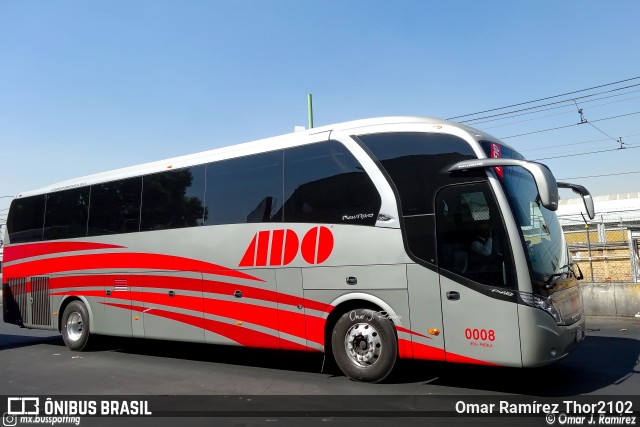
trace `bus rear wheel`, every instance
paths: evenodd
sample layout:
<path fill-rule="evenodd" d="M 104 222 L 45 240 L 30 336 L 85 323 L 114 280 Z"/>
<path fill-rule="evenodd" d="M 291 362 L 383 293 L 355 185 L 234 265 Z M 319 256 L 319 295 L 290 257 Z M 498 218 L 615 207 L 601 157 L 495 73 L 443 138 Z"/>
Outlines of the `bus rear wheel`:
<path fill-rule="evenodd" d="M 62 319 L 61 332 L 64 342 L 69 349 L 75 351 L 82 351 L 87 345 L 89 338 L 89 315 L 86 307 L 81 301 L 73 301 L 65 308 Z"/>
<path fill-rule="evenodd" d="M 387 377 L 394 367 L 397 357 L 397 341 L 393 324 L 390 320 L 371 309 L 355 309 L 344 314 L 336 323 L 333 330 L 331 343 L 334 358 L 338 366 L 346 376 L 354 380 L 373 383 L 382 381 Z"/>

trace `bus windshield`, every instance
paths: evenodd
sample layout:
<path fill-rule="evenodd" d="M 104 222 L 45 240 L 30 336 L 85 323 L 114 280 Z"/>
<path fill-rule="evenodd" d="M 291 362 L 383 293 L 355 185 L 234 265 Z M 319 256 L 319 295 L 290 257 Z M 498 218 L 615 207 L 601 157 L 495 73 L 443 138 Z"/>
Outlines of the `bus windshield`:
<path fill-rule="evenodd" d="M 538 195 L 538 191 L 533 177 L 521 167 L 500 167 L 496 172 L 504 189 L 521 231 L 525 246 L 525 250 L 530 262 L 533 284 L 541 284 L 553 277 L 567 272 L 569 260 L 561 226 L 555 213 L 542 206 Z M 493 143 L 482 144 L 491 157 L 497 157 L 523 159 L 521 155 L 510 148 Z"/>
<path fill-rule="evenodd" d="M 531 263 L 533 278 L 539 280 L 545 280 L 555 274 L 559 273 L 567 264 L 566 250 L 562 241 L 563 237 L 562 230 L 556 215 L 541 205 L 537 196 L 537 189 L 532 176 L 520 167 L 505 167 L 503 185 L 524 239 L 526 252 Z"/>

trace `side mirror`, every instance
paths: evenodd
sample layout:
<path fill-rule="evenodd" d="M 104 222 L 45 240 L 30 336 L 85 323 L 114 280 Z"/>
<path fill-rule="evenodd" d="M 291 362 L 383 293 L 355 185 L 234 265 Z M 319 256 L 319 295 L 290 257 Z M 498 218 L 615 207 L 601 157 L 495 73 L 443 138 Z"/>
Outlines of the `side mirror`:
<path fill-rule="evenodd" d="M 595 217 L 595 211 L 593 199 L 591 195 L 588 190 L 584 187 L 580 185 L 562 182 L 558 182 L 557 184 L 559 188 L 567 188 L 578 194 L 582 197 L 587 214 L 589 218 L 593 220 Z"/>
<path fill-rule="evenodd" d="M 522 160 L 501 158 L 494 159 L 477 159 L 464 161 L 456 163 L 447 170 L 448 172 L 461 171 L 472 169 L 507 166 L 519 166 L 525 169 L 533 176 L 542 205 L 549 210 L 554 211 L 558 210 L 558 200 L 559 202 L 558 187 L 555 178 L 547 166 L 539 163 Z"/>

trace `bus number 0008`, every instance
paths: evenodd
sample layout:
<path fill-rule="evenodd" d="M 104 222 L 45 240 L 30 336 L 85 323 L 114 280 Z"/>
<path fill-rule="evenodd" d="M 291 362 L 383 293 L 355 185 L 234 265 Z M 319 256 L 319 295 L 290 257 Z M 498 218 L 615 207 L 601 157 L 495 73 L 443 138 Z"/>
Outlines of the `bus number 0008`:
<path fill-rule="evenodd" d="M 474 339 L 472 340 L 495 341 L 495 330 L 476 329 L 472 329 L 468 328 L 465 331 L 465 338 L 468 340 Z"/>

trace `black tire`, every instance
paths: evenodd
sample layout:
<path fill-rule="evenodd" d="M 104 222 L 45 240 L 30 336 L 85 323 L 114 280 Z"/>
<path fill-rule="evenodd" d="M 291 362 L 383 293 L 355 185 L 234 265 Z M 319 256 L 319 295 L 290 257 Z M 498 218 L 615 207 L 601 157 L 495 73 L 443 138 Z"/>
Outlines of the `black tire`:
<path fill-rule="evenodd" d="M 90 335 L 90 323 L 88 311 L 85 305 L 80 301 L 73 301 L 65 308 L 62 319 L 61 332 L 63 339 L 67 347 L 73 351 L 81 351 L 87 347 Z"/>
<path fill-rule="evenodd" d="M 382 314 L 370 309 L 355 309 L 344 314 L 336 323 L 333 329 L 331 342 L 334 359 L 338 366 L 345 375 L 354 380 L 373 383 L 383 381 L 392 370 L 397 359 L 397 340 L 393 323 Z"/>

